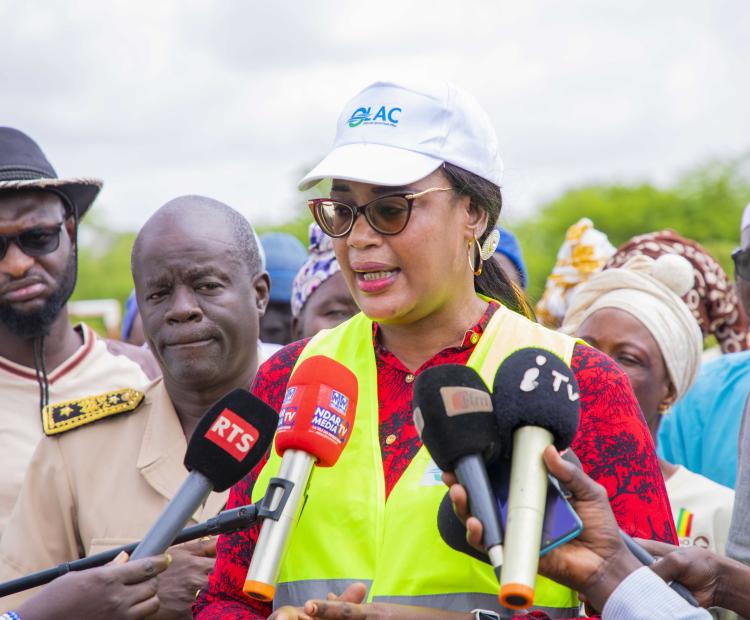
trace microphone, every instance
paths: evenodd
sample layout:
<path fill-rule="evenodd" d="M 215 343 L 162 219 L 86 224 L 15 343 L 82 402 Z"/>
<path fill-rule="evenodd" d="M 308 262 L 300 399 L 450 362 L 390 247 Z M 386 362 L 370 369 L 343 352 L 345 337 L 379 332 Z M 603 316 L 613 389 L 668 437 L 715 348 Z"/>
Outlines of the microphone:
<path fill-rule="evenodd" d="M 534 597 L 548 484 L 547 473 L 542 454 L 547 445 L 553 444 L 561 451 L 567 448 L 575 436 L 579 422 L 580 396 L 576 379 L 572 371 L 559 357 L 541 348 L 523 348 L 508 356 L 497 371 L 494 382 L 493 399 L 500 435 L 512 438 L 511 474 L 505 537 L 505 561 L 501 575 L 500 602 L 510 609 L 523 609 L 532 605 Z"/>
<path fill-rule="evenodd" d="M 466 528 L 455 513 L 448 493 L 446 493 L 441 501 L 437 515 L 438 532 L 445 543 L 453 549 L 490 565 L 488 556 L 471 546 L 466 539 Z M 643 565 L 649 566 L 657 560 L 645 549 L 620 528 L 618 528 L 619 535 L 628 549 Z M 673 581 L 669 586 L 694 607 L 699 606 L 695 598 L 689 590 L 679 582 Z M 567 461 L 583 471 L 582 465 L 576 454 L 570 448 L 561 454 L 562 459 Z M 563 484 L 559 483 L 561 491 L 567 492 Z"/>
<path fill-rule="evenodd" d="M 72 571 L 80 571 L 101 566 L 113 560 L 122 552 L 130 553 L 136 548 L 138 543 L 133 543 L 112 549 L 74 561 L 62 563 L 56 566 L 0 584 L 0 598 L 9 595 L 46 584 Z M 246 529 L 253 525 L 258 519 L 257 509 L 253 504 L 223 511 L 214 517 L 200 524 L 188 527 L 182 530 L 171 544 L 178 544 L 207 536 L 231 533 Z"/>
<path fill-rule="evenodd" d="M 427 369 L 417 377 L 414 386 L 412 405 L 414 422 L 423 443 L 438 467 L 444 471 L 454 471 L 460 483 L 466 488 L 471 513 L 481 521 L 483 526 L 483 545 L 498 576 L 503 562 L 503 537 L 499 514 L 486 469 L 485 458 L 491 460 L 499 450 L 497 443 L 501 439 L 495 417 L 492 398 L 484 382 L 474 369 L 462 365 L 446 364 Z"/>
<path fill-rule="evenodd" d="M 352 432 L 358 396 L 358 383 L 355 375 L 342 364 L 326 356 L 316 355 L 308 358 L 299 365 L 290 378 L 279 415 L 275 443 L 276 452 L 282 458 L 277 477 L 271 479 L 261 504 L 260 513 L 269 514 L 262 525 L 242 591 L 250 597 L 266 602 L 273 601 L 281 565 L 295 524 L 303 507 L 306 488 L 314 465 L 329 467 L 335 465 Z"/>
<path fill-rule="evenodd" d="M 658 560 L 620 528 L 618 527 L 620 537 L 623 541 L 630 552 L 645 566 L 650 566 Z M 671 588 L 695 608 L 700 606 L 691 592 L 680 582 L 674 581 L 669 584 Z M 565 460 L 572 464 L 579 469 L 583 470 L 582 463 L 573 450 L 568 449 L 560 456 Z"/>
<path fill-rule="evenodd" d="M 212 491 L 222 492 L 238 482 L 260 462 L 266 452 L 271 441 L 278 418 L 276 412 L 262 401 L 243 389 L 235 389 L 218 400 L 202 418 L 192 435 L 187 448 L 184 464 L 190 473 L 156 521 L 132 553 L 131 560 L 161 554 L 170 546 L 184 526 Z"/>

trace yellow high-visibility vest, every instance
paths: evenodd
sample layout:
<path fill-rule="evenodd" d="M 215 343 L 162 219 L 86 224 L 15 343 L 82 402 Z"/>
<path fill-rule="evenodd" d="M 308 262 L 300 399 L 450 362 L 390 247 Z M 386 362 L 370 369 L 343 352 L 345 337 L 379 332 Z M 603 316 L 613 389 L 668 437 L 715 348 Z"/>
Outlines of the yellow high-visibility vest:
<path fill-rule="evenodd" d="M 421 447 L 386 499 L 379 430 L 376 362 L 372 339 L 372 321 L 361 313 L 335 328 L 318 333 L 304 348 L 296 365 L 313 355 L 327 355 L 348 367 L 358 378 L 359 395 L 352 434 L 335 467 L 313 469 L 305 505 L 294 530 L 281 569 L 274 606 L 299 605 L 312 598 L 325 599 L 329 592 L 339 593 L 358 580 L 368 585 L 368 601 L 383 601 L 460 611 L 482 608 L 510 614 L 498 602 L 499 584 L 491 566 L 450 548 L 438 535 L 437 509 L 446 491 L 438 470 L 425 448 Z M 520 348 L 532 346 L 552 351 L 569 365 L 577 340 L 545 328 L 501 306 L 488 323 L 468 362 L 491 388 L 497 369 L 506 357 Z M 539 575 L 536 585 L 535 608 L 555 617 L 576 617 L 580 605 L 577 593 Z M 254 503 L 264 495 L 270 478 L 278 474 L 281 458 L 273 451 L 252 492 Z"/>

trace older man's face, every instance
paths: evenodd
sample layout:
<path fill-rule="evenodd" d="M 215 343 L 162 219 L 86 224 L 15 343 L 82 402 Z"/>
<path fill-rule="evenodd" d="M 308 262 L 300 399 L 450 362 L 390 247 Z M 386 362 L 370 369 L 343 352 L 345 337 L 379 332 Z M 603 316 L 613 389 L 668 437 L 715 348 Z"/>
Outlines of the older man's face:
<path fill-rule="evenodd" d="M 59 245 L 54 251 L 40 256 L 33 256 L 23 248 L 24 242 L 12 241 L 7 245 L 4 256 L 0 260 L 0 324 L 18 336 L 32 338 L 46 333 L 61 311 L 74 289 L 76 277 L 75 246 L 75 223 L 73 217 L 67 217 L 61 199 L 52 192 L 36 191 L 0 192 L 0 236 L 14 236 L 25 234 L 29 243 L 38 243 L 43 238 L 59 237 Z"/>
<path fill-rule="evenodd" d="M 197 222 L 175 220 L 158 225 L 145 236 L 133 266 L 138 303 L 147 340 L 166 377 L 178 384 L 196 389 L 230 383 L 254 364 L 258 333 L 258 317 L 265 305 L 268 293 L 266 275 L 254 277 L 236 249 L 231 229 L 222 222 L 213 222 L 211 226 L 199 226 Z"/>

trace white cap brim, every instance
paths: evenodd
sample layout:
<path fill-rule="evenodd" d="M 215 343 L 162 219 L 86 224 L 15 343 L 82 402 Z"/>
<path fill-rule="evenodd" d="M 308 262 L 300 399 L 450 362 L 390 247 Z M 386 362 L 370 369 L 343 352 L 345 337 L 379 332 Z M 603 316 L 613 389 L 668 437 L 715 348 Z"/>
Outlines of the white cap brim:
<path fill-rule="evenodd" d="M 442 165 L 443 161 L 431 156 L 391 146 L 369 143 L 346 144 L 335 148 L 312 170 L 299 182 L 299 190 L 305 191 L 324 179 L 333 178 L 387 186 L 398 186 L 410 184 L 429 175 Z"/>

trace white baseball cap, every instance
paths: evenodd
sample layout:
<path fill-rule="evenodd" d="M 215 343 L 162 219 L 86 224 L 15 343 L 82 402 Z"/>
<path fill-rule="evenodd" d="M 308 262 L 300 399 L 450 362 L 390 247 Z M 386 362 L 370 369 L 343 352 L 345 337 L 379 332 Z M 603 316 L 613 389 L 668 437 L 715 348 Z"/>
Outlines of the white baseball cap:
<path fill-rule="evenodd" d="M 488 116 L 472 96 L 450 83 L 444 81 L 409 85 L 391 82 L 376 82 L 367 87 L 347 103 L 338 119 L 336 135 L 332 149 L 324 159 L 299 182 L 299 189 L 306 190 L 327 177 L 390 186 L 407 185 L 425 177 L 447 162 L 479 176 L 499 186 L 502 178 L 503 164 L 499 155 L 496 132 Z"/>

